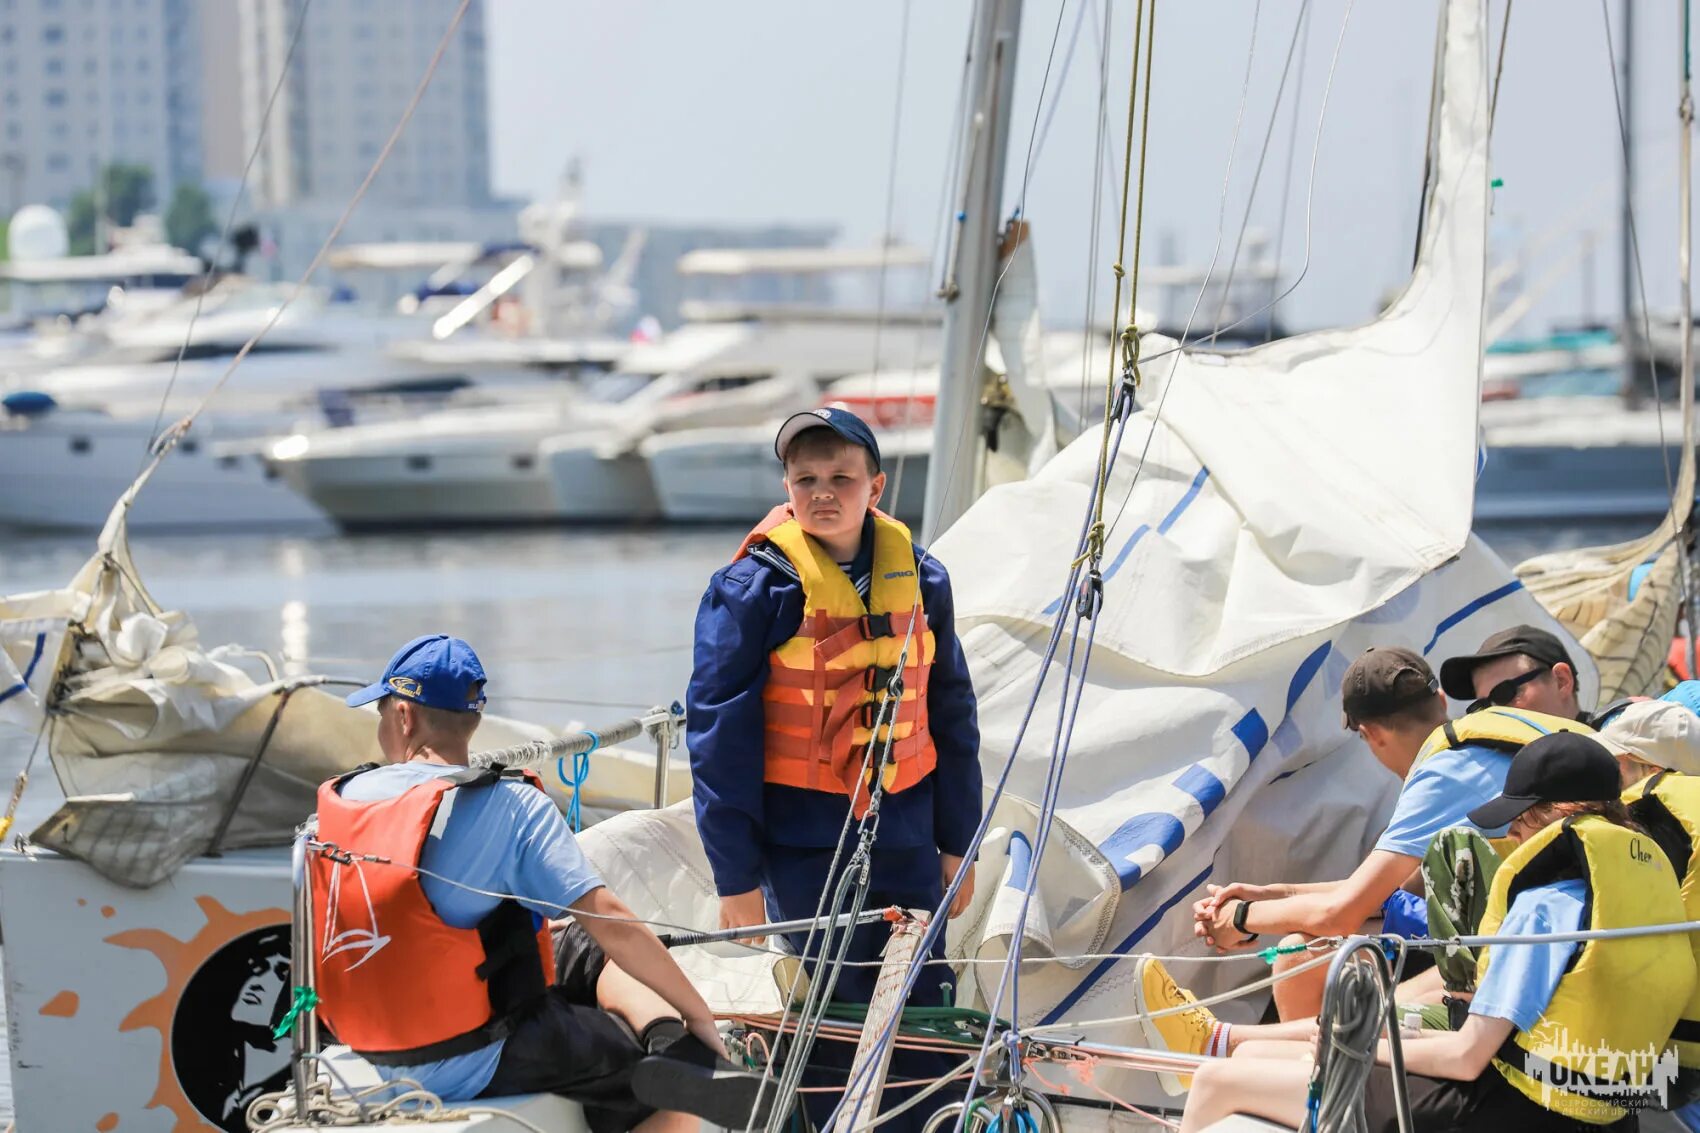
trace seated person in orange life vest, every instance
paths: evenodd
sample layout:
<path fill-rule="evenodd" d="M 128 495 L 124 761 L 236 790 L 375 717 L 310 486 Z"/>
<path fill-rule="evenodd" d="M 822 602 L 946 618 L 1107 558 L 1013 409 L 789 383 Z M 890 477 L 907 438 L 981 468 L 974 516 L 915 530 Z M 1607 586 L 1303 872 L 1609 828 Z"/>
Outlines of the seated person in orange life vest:
<path fill-rule="evenodd" d="M 962 863 L 983 811 L 974 692 L 955 627 L 950 582 L 941 564 L 914 545 L 907 527 L 875 510 L 885 486 L 877 441 L 864 421 L 839 407 L 789 417 L 775 438 L 788 498 L 747 537 L 732 564 L 715 573 L 699 608 L 686 720 L 698 827 L 721 900 L 722 927 L 815 917 L 846 819 L 863 815 L 869 798 L 864 763 L 882 751 L 888 728 L 872 733 L 882 694 L 900 677 L 889 763 L 880 775 L 883 791 L 867 906 L 936 907 Z M 872 963 L 840 969 L 834 998 L 866 1003 L 871 997 L 889 927 L 872 923 L 854 931 L 849 960 Z M 917 983 L 911 1003 L 931 1008 L 950 1003 L 950 969 L 937 964 Z M 911 1052 L 897 1052 L 892 1080 L 922 1078 Z M 804 1098 L 818 1125 L 837 1098 L 816 1092 Z M 821 1043 L 814 1050 L 822 1062 L 853 1052 L 853 1044 Z M 949 913 L 958 916 L 973 895 L 971 868 Z M 936 1108 L 928 1104 L 905 1116 L 920 1122 Z M 888 1087 L 885 1099 L 901 1103 L 907 1091 Z"/>
<path fill-rule="evenodd" d="M 392 862 L 335 862 L 327 853 L 309 856 L 323 1013 L 336 1035 L 390 1079 L 408 1077 L 447 1101 L 551 1091 L 582 1102 L 592 1133 L 690 1133 L 700 1116 L 717 1125 L 744 1129 L 754 1115 L 759 1078 L 727 1063 L 712 1013 L 653 933 L 607 888 L 580 849 L 567 823 L 530 772 L 469 769 L 469 744 L 485 702 L 483 669 L 469 645 L 455 638 L 432 634 L 402 646 L 380 681 L 348 697 L 350 705 L 378 703 L 377 737 L 389 765 L 359 768 L 319 787 L 318 839 L 353 855 L 376 855 Z"/>

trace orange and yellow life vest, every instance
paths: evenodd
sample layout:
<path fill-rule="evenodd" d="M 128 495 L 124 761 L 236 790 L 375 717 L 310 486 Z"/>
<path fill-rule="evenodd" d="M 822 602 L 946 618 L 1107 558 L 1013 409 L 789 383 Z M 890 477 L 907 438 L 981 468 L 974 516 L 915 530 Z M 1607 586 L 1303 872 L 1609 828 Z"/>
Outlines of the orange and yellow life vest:
<path fill-rule="evenodd" d="M 737 557 L 764 540 L 784 554 L 802 582 L 804 611 L 797 634 L 771 651 L 769 675 L 763 693 L 765 712 L 765 780 L 769 783 L 847 795 L 858 818 L 866 813 L 872 776 L 877 771 L 885 792 L 901 792 L 933 772 L 937 758 L 927 723 L 927 688 L 936 645 L 923 608 L 911 532 L 903 523 L 875 510 L 871 588 L 865 604 L 850 578 L 782 504 L 748 535 Z M 882 765 L 863 772 L 871 744 Z"/>
<path fill-rule="evenodd" d="M 320 1010 L 338 1038 L 371 1063 L 415 1065 L 478 1050 L 509 1034 L 514 1017 L 553 981 L 554 961 L 550 927 L 516 902 L 504 901 L 475 928 L 454 928 L 439 917 L 422 889 L 417 867 L 424 844 L 452 791 L 486 788 L 506 779 L 521 778 L 541 790 L 541 781 L 531 772 L 491 767 L 442 776 L 385 800 L 354 803 L 340 794 L 347 781 L 377 765 L 369 765 L 322 784 L 318 792 L 318 840 L 337 849 L 308 855 Z M 396 864 L 358 860 L 369 854 Z"/>

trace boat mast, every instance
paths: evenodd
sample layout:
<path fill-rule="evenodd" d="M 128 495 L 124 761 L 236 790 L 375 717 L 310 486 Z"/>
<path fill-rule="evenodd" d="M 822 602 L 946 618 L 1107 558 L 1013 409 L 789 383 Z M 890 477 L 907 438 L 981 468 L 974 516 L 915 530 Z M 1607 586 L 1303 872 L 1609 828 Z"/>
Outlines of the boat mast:
<path fill-rule="evenodd" d="M 1688 475 L 1695 461 L 1692 286 L 1692 140 L 1694 115 L 1691 76 L 1690 5 L 1684 0 L 1680 9 L 1681 80 L 1679 102 L 1679 241 L 1678 258 L 1681 307 L 1678 322 L 1680 337 L 1680 400 L 1683 453 L 1677 488 L 1683 497 L 1671 502 L 1680 516 L 1679 546 L 1685 548 L 1679 560 L 1682 576 L 1687 664 L 1690 676 L 1696 675 L 1696 642 L 1692 563 L 1687 548 L 1693 496 L 1692 476 Z"/>
<path fill-rule="evenodd" d="M 1639 400 L 1635 379 L 1638 354 L 1649 345 L 1642 343 L 1637 320 L 1635 254 L 1633 234 L 1633 208 L 1635 184 L 1634 101 L 1634 0 L 1624 0 L 1621 6 L 1623 44 L 1619 65 L 1619 85 L 1622 118 L 1623 170 L 1621 186 L 1619 237 L 1620 263 L 1621 340 L 1623 348 L 1622 396 L 1632 404 Z"/>
<path fill-rule="evenodd" d="M 957 216 L 956 261 L 940 294 L 947 304 L 932 448 L 924 509 L 923 537 L 929 543 L 965 512 L 980 492 L 979 413 L 983 382 L 983 352 L 998 266 L 999 231 L 1022 0 L 978 0 L 971 40 L 968 87 L 970 93 L 958 162 L 965 179 Z"/>

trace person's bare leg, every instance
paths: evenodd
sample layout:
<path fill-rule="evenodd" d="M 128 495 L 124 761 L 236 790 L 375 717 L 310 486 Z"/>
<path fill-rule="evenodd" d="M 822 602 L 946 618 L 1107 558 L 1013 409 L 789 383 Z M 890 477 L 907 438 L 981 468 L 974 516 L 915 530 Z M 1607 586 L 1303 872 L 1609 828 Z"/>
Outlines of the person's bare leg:
<path fill-rule="evenodd" d="M 1310 1061 L 1313 1057 L 1313 1048 L 1309 1039 L 1303 1040 L 1257 1040 L 1238 1044 L 1231 1057 L 1251 1059 L 1277 1059 Z"/>
<path fill-rule="evenodd" d="M 640 1037 L 649 1025 L 659 1019 L 679 1019 L 679 1013 L 661 997 L 610 961 L 604 967 L 596 985 L 596 992 L 599 1008 L 620 1017 Z"/>
<path fill-rule="evenodd" d="M 1305 1096 L 1311 1069 L 1308 1060 L 1256 1058 L 1208 1063 L 1195 1073 L 1180 1126 L 1181 1133 L 1193 1133 L 1235 1113 L 1258 1117 L 1295 1128 L 1300 1126 L 1305 1116 Z"/>
<path fill-rule="evenodd" d="M 1285 975 L 1325 953 L 1308 951 L 1282 953 L 1274 960 L 1273 971 L 1278 978 L 1272 989 L 1272 995 L 1280 1020 L 1286 1022 L 1316 1017 L 1319 1012 L 1328 969 L 1328 965 L 1319 965 L 1296 975 Z M 1312 939 L 1304 934 L 1292 934 L 1282 939 L 1279 944 L 1282 948 L 1306 944 Z"/>
<path fill-rule="evenodd" d="M 1228 1030 L 1227 1047 L 1229 1054 L 1236 1053 L 1244 1044 L 1270 1042 L 1297 1043 L 1308 1044 L 1317 1031 L 1315 1018 L 1310 1018 L 1270 1024 L 1232 1024 Z"/>
<path fill-rule="evenodd" d="M 695 1133 L 702 1124 L 702 1119 L 690 1114 L 673 1111 L 657 1111 L 633 1127 L 633 1133 Z"/>

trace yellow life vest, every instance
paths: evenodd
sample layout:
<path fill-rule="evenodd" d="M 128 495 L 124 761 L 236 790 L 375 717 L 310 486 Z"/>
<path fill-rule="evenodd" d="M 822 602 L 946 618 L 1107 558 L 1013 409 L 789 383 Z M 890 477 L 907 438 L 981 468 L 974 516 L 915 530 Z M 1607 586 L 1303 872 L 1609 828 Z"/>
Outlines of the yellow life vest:
<path fill-rule="evenodd" d="M 1634 814 L 1648 807 L 1661 807 L 1680 827 L 1687 837 L 1689 854 L 1683 867 L 1681 887 L 1687 921 L 1700 921 L 1700 864 L 1693 852 L 1700 829 L 1700 778 L 1664 770 L 1630 787 L 1622 796 Z M 1673 1038 L 1682 1067 L 1700 1069 L 1700 982 L 1690 997 L 1673 1031 Z M 1697 960 L 1700 964 L 1700 933 L 1689 933 L 1688 940 Z"/>
<path fill-rule="evenodd" d="M 1482 746 L 1514 754 L 1529 742 L 1553 732 L 1567 731 L 1593 735 L 1593 729 L 1578 721 L 1518 708 L 1491 706 L 1447 722 L 1433 731 L 1423 744 L 1411 770 L 1438 752 L 1469 746 Z"/>
<path fill-rule="evenodd" d="M 1582 941 L 1542 1015 L 1530 1030 L 1513 1032 L 1491 1062 L 1515 1089 L 1545 1108 L 1583 1122 L 1608 1125 L 1626 1115 L 1625 1101 L 1651 1104 L 1674 1075 L 1675 1053 L 1668 1048 L 1672 1029 L 1695 986 L 1696 966 L 1688 941 L 1678 934 Z M 1580 872 L 1587 887 L 1585 929 L 1623 928 L 1679 922 L 1684 918 L 1681 893 L 1667 857 L 1648 836 L 1591 815 L 1555 822 L 1525 840 L 1495 873 L 1480 931 L 1483 936 L 1497 933 L 1514 898 L 1526 889 Z M 1484 950 L 1478 964 L 1478 985 L 1486 974 L 1495 948 L 1528 947 L 1509 943 Z"/>
<path fill-rule="evenodd" d="M 866 813 L 872 776 L 877 771 L 886 792 L 899 792 L 917 784 L 935 769 L 936 754 L 927 724 L 927 687 L 936 644 L 924 612 L 911 533 L 903 523 L 875 510 L 871 583 L 866 604 L 844 571 L 783 507 L 777 508 L 746 539 L 740 555 L 763 539 L 779 549 L 795 569 L 803 587 L 804 613 L 796 635 L 773 649 L 764 693 L 766 782 L 848 795 L 858 818 Z M 886 756 L 882 765 L 861 772 L 870 745 Z M 901 693 L 879 714 L 896 676 Z"/>

